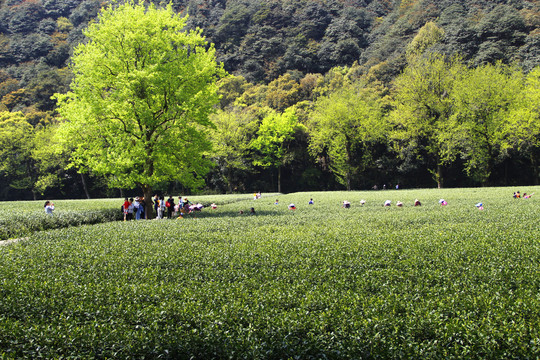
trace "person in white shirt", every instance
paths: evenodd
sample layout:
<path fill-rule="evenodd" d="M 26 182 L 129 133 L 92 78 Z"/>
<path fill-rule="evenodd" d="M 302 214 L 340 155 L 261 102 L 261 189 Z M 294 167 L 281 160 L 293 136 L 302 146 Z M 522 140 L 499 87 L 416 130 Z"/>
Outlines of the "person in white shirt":
<path fill-rule="evenodd" d="M 46 201 L 44 206 L 45 212 L 45 213 L 49 215 L 53 215 L 54 207 L 54 203 L 50 202 L 51 201 Z"/>

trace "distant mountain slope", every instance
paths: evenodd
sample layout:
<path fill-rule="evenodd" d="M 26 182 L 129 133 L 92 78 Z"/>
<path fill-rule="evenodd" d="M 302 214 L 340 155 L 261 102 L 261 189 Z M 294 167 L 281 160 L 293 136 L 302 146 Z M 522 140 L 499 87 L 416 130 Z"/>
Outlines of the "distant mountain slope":
<path fill-rule="evenodd" d="M 302 74 L 327 72 L 331 67 L 356 63 L 366 67 L 384 64 L 384 79 L 389 80 L 402 69 L 406 45 L 426 22 L 433 21 L 446 32 L 442 41 L 430 50 L 448 54 L 459 53 L 473 64 L 497 61 L 516 62 L 528 70 L 540 63 L 540 0 L 460 1 L 456 0 L 247 0 L 175 0 L 175 9 L 190 15 L 189 26 L 202 28 L 209 41 L 215 42 L 219 57 L 228 71 L 245 77 L 250 82 L 268 82 L 287 72 Z M 68 63 L 73 47 L 83 39 L 82 30 L 107 1 L 101 0 L 0 0 L 0 108 L 6 110 L 34 109 L 40 111 L 50 111 L 55 106 L 50 97 L 55 91 L 65 91 L 70 81 L 69 71 L 62 70 Z"/>

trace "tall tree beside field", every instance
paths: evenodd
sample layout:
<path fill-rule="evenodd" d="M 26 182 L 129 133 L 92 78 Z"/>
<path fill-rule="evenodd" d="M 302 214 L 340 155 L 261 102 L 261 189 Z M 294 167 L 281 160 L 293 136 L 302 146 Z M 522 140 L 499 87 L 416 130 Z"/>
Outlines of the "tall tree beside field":
<path fill-rule="evenodd" d="M 63 154 L 59 153 L 57 148 L 52 142 L 55 126 L 39 123 L 34 126 L 26 115 L 20 112 L 0 112 L 0 172 L 9 176 L 12 180 L 10 184 L 11 188 L 31 191 L 34 200 L 48 189 L 60 183 L 60 173 L 65 164 Z"/>
<path fill-rule="evenodd" d="M 251 142 L 255 136 L 258 128 L 258 122 L 250 110 L 242 111 L 240 108 L 234 107 L 227 110 L 220 111 L 211 117 L 212 121 L 215 126 L 210 132 L 210 138 L 212 142 L 212 149 L 211 156 L 218 167 L 220 172 L 229 192 L 233 192 L 237 189 L 239 174 L 247 172 L 252 168 L 251 158 L 250 154 L 251 150 Z"/>
<path fill-rule="evenodd" d="M 411 62 L 401 75 L 397 78 L 394 84 L 395 96 L 395 109 L 390 116 L 394 126 L 393 137 L 394 143 L 402 157 L 412 156 L 418 158 L 423 157 L 439 188 L 443 186 L 444 179 L 443 172 L 444 165 L 451 161 L 455 155 L 447 146 L 447 133 L 450 117 L 453 111 L 453 104 L 450 96 L 456 76 L 465 69 L 458 60 L 448 61 L 440 55 L 431 55 L 420 57 Z"/>
<path fill-rule="evenodd" d="M 10 176 L 15 180 L 9 186 L 18 189 L 31 189 L 34 200 L 38 194 L 34 191 L 33 186 L 36 180 L 34 169 L 34 163 L 31 157 L 32 144 L 35 135 L 33 126 L 29 123 L 21 112 L 14 113 L 5 111 L 0 114 L 0 171 Z"/>
<path fill-rule="evenodd" d="M 448 143 L 460 149 L 464 160 L 467 173 L 483 184 L 487 185 L 495 165 L 505 157 L 504 149 L 504 139 L 508 137 L 508 113 L 516 100 L 523 86 L 524 77 L 522 72 L 517 68 L 504 65 L 500 62 L 494 65 L 489 64 L 468 70 L 455 82 L 452 97 L 455 108 L 452 118 L 451 126 L 446 131 Z"/>
<path fill-rule="evenodd" d="M 298 122 L 294 107 L 286 109 L 282 114 L 270 109 L 268 109 L 257 132 L 257 136 L 251 143 L 252 148 L 258 151 L 261 156 L 254 160 L 254 164 L 263 167 L 275 167 L 277 170 L 277 191 L 281 193 L 281 174 L 282 168 L 288 160 L 287 146 L 289 141 L 294 139 L 295 132 L 303 130 L 304 126 Z"/>
<path fill-rule="evenodd" d="M 382 138 L 387 131 L 386 123 L 383 119 L 383 109 L 377 92 L 372 89 L 349 84 L 340 89 L 318 99 L 310 116 L 308 125 L 310 138 L 309 151 L 314 157 L 328 156 L 330 168 L 337 180 L 349 190 L 351 190 L 353 178 L 359 175 L 366 165 L 370 158 L 370 145 Z"/>
<path fill-rule="evenodd" d="M 60 115 L 66 120 L 61 133 L 65 141 L 77 145 L 72 154 L 72 162 L 77 166 L 85 167 L 97 174 L 107 175 L 110 186 L 130 188 L 137 186 L 144 192 L 148 213 L 151 213 L 152 186 L 163 181 L 179 181 L 186 187 L 195 188 L 203 183 L 203 176 L 209 169 L 210 163 L 202 154 L 210 149 L 210 142 L 206 139 L 204 128 L 210 126 L 209 116 L 218 100 L 216 81 L 226 73 L 216 61 L 214 48 L 206 42 L 200 31 L 185 31 L 186 19 L 175 13 L 170 4 L 165 8 L 145 7 L 144 1 L 129 1 L 121 5 L 113 4 L 103 9 L 96 22 L 91 24 L 84 33 L 89 40 L 75 49 L 72 68 L 74 75 L 70 93 L 57 95 Z"/>
<path fill-rule="evenodd" d="M 539 171 L 540 141 L 540 67 L 537 67 L 527 75 L 524 86 L 521 93 L 517 96 L 507 118 L 506 139 L 506 146 L 515 148 L 530 159 L 535 184 L 539 183 Z"/>

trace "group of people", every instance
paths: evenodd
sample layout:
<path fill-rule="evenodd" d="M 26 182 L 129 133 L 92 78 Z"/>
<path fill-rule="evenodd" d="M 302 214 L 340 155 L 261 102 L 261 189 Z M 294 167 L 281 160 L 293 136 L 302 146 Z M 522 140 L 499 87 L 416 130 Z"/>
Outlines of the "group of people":
<path fill-rule="evenodd" d="M 162 196 L 155 195 L 152 200 L 153 206 L 156 214 L 156 219 L 171 218 L 178 216 L 181 217 L 193 211 L 201 211 L 204 207 L 201 203 L 193 204 L 185 197 L 178 197 L 178 203 L 175 203 L 174 197 L 170 196 L 166 199 Z M 146 219 L 148 218 L 145 211 L 146 203 L 143 197 L 137 197 L 133 198 L 125 198 L 124 202 L 122 206 L 122 211 L 124 215 L 124 221 Z M 217 208 L 216 204 L 212 204 L 213 209 Z"/>
<path fill-rule="evenodd" d="M 522 197 L 520 193 L 520 191 L 518 191 L 513 193 L 513 198 L 517 199 Z M 535 193 L 530 194 L 524 193 L 523 196 L 524 200 L 525 199 L 531 198 L 534 194 Z"/>
<path fill-rule="evenodd" d="M 138 220 L 142 219 L 146 219 L 146 214 L 145 209 L 146 203 L 144 198 L 136 197 L 135 199 L 131 198 L 125 198 L 121 209 L 124 215 L 124 221 L 133 220 L 133 216 L 135 215 L 135 219 Z"/>

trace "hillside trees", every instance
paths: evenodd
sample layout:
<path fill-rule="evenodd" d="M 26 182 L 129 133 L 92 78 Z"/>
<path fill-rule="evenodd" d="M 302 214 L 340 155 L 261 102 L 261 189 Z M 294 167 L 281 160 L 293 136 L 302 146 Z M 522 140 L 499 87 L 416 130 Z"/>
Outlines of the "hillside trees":
<path fill-rule="evenodd" d="M 450 96 L 456 76 L 464 69 L 458 60 L 448 61 L 443 57 L 438 55 L 430 55 L 415 59 L 395 81 L 395 109 L 392 114 L 392 121 L 395 127 L 393 134 L 395 143 L 402 157 L 412 156 L 417 158 L 424 158 L 439 188 L 443 186 L 444 179 L 443 166 L 453 159 L 456 154 L 447 152 L 446 141 L 449 124 L 449 120 L 453 110 L 453 104 Z"/>
<path fill-rule="evenodd" d="M 273 167 L 277 169 L 277 191 L 281 193 L 282 189 L 281 175 L 282 173 L 282 166 L 291 160 L 288 156 L 288 142 L 294 139 L 295 132 L 304 130 L 304 126 L 298 122 L 294 107 L 289 107 L 282 113 L 269 109 L 262 109 L 265 113 L 261 123 L 257 131 L 257 136 L 251 143 L 251 147 L 259 151 L 261 156 L 254 159 L 254 164 L 264 167 Z"/>
<path fill-rule="evenodd" d="M 523 86 L 523 73 L 515 68 L 498 63 L 494 65 L 485 65 L 466 71 L 455 81 L 452 96 L 455 108 L 452 118 L 453 122 L 446 132 L 449 136 L 449 143 L 460 143 L 462 156 L 466 162 L 466 171 L 483 184 L 487 184 L 496 163 L 504 158 L 503 145 L 504 139 L 508 137 L 507 130 L 508 112 L 512 107 Z"/>
<path fill-rule="evenodd" d="M 51 140 L 54 127 L 43 122 L 33 124 L 33 118 L 25 115 L 21 112 L 0 112 L 0 171 L 11 178 L 10 187 L 15 189 L 32 191 L 33 200 L 37 199 L 38 194 L 43 194 L 45 190 L 56 185 L 60 182 L 60 176 L 64 163 L 64 154 L 58 153 Z"/>
<path fill-rule="evenodd" d="M 383 109 L 380 102 L 379 94 L 372 88 L 365 87 L 360 84 L 349 84 L 325 96 L 320 97 L 316 102 L 313 110 L 309 117 L 310 151 L 313 156 L 320 158 L 327 154 L 330 168 L 338 181 L 350 191 L 353 187 L 353 181 L 359 179 L 371 160 L 371 146 L 378 141 L 383 138 L 388 129 L 383 119 Z"/>
<path fill-rule="evenodd" d="M 178 180 L 190 188 L 201 186 L 202 176 L 209 170 L 210 162 L 201 155 L 210 148 L 203 129 L 210 125 L 208 118 L 218 100 L 216 80 L 225 74 L 215 60 L 215 52 L 198 31 L 185 31 L 186 19 L 173 12 L 171 4 L 162 10 L 150 5 L 147 9 L 142 2 L 129 1 L 122 5 L 112 5 L 102 10 L 98 20 L 84 32 L 90 41 L 75 48 L 72 68 L 74 75 L 70 93 L 57 95 L 61 117 L 67 121 L 63 125 L 64 141 L 76 144 L 71 161 L 77 166 L 84 166 L 99 174 L 107 174 L 110 186 L 130 188 L 137 185 L 143 191 L 148 208 L 147 212 L 151 213 L 152 186 L 163 181 Z"/>
<path fill-rule="evenodd" d="M 537 184 L 540 182 L 539 175 L 540 137 L 540 66 L 529 73 L 525 80 L 525 84 L 516 98 L 510 109 L 506 124 L 506 147 L 515 148 L 524 155 L 529 158 L 533 173 L 533 181 Z"/>
<path fill-rule="evenodd" d="M 366 170 L 357 163 L 351 187 L 365 187 L 365 181 L 393 181 L 397 174 L 403 178 L 421 178 L 422 187 L 430 183 L 431 176 L 452 186 L 480 184 L 488 180 L 479 175 L 486 172 L 478 161 L 471 167 L 474 152 L 471 147 L 473 127 L 466 128 L 464 123 L 470 123 L 463 109 L 453 118 L 462 99 L 453 93 L 461 86 L 449 63 L 457 53 L 462 59 L 463 80 L 469 75 L 467 67 L 476 68 L 500 59 L 502 64 L 515 63 L 526 74 L 540 64 L 539 28 L 540 11 L 534 1 L 512 0 L 464 2 L 423 0 L 391 1 L 351 1 L 329 0 L 322 1 L 202 0 L 176 0 L 172 2 L 173 12 L 190 13 L 185 29 L 203 28 L 207 40 L 216 43 L 216 58 L 224 63 L 224 68 L 237 75 L 222 81 L 216 128 L 207 133 L 217 140 L 225 138 L 225 151 L 214 143 L 216 154 L 201 148 L 204 157 L 217 165 L 210 174 L 208 187 L 218 184 L 220 189 L 273 189 L 268 171 L 253 163 L 255 155 L 261 155 L 257 149 L 245 149 L 245 142 L 254 139 L 267 107 L 279 114 L 295 105 L 299 123 L 307 125 L 317 100 L 347 88 L 349 81 L 359 81 L 369 88 L 390 87 L 396 110 L 390 117 L 383 116 L 384 121 L 391 120 L 393 127 L 384 139 L 369 144 L 372 159 L 365 158 Z M 29 119 L 36 116 L 41 119 L 56 115 L 50 94 L 67 92 L 72 70 L 66 67 L 75 45 L 86 40 L 82 31 L 107 1 L 99 0 L 45 0 L 35 1 L 11 0 L 0 3 L 0 111 L 21 112 Z M 503 185 L 502 168 L 523 170 L 523 177 L 510 173 L 509 181 L 518 182 L 521 178 L 538 179 L 538 166 L 527 167 L 539 156 L 535 135 L 533 116 L 534 101 L 527 96 L 522 83 L 517 101 L 505 107 L 507 114 L 495 138 L 493 167 L 488 183 Z M 329 154 L 324 150 L 318 154 L 319 162 L 313 160 L 314 152 L 308 153 L 308 132 L 300 131 L 287 141 L 287 160 L 282 167 L 284 188 L 306 190 L 308 185 L 332 190 L 342 186 L 328 170 Z M 429 145 L 426 135 L 418 135 L 429 112 L 442 114 L 435 122 L 433 144 Z M 439 53 L 448 64 L 439 73 L 451 79 L 435 78 L 423 82 Z M 238 141 L 219 130 L 245 126 L 245 131 Z M 165 180 L 155 186 L 164 191 L 170 184 Z M 435 86 L 436 82 L 447 84 L 440 93 Z M 4 174 L 3 185 L 16 177 Z M 165 1 L 146 1 L 162 7 Z M 361 159 L 359 146 L 353 160 Z M 432 94 L 421 99 L 424 89 Z M 437 158 L 431 151 L 437 143 Z M 418 101 L 427 104 L 421 111 Z M 74 178 L 65 178 L 65 182 L 71 184 Z M 297 181 L 301 178 L 312 178 L 305 182 Z M 189 191 L 188 180 L 182 186 Z M 34 126 L 40 121 L 29 120 Z M 418 79 L 410 74 L 417 71 Z"/>

